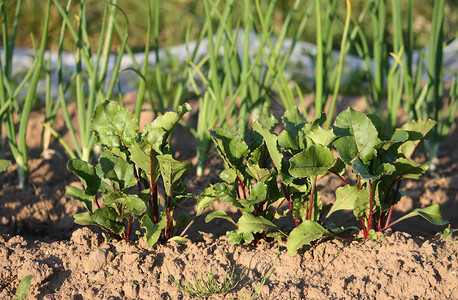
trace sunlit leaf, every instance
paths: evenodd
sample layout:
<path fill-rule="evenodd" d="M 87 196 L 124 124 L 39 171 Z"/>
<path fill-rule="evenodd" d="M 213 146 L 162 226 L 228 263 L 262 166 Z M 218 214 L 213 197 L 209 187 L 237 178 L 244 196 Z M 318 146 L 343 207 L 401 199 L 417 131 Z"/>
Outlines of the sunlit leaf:
<path fill-rule="evenodd" d="M 380 139 L 378 137 L 378 132 L 371 120 L 363 113 L 356 111 L 349 107 L 348 109 L 342 112 L 337 116 L 333 126 L 334 134 L 341 138 L 345 138 L 344 140 L 338 139 L 334 143 L 342 158 L 347 164 L 357 157 L 358 157 L 365 163 L 369 162 L 376 154 L 375 146 L 380 143 Z M 345 160 L 342 153 L 345 153 Z"/>
<path fill-rule="evenodd" d="M 420 216 L 427 220 L 431 223 L 437 225 L 447 225 L 449 222 L 442 217 L 442 213 L 439 204 L 433 204 L 433 205 L 420 209 L 416 209 L 413 211 L 397 220 L 397 222 L 416 216 Z"/>
<path fill-rule="evenodd" d="M 91 195 L 96 195 L 99 189 L 101 183 L 101 179 L 97 176 L 95 167 L 90 164 L 89 163 L 79 159 L 70 159 L 67 164 L 67 168 L 77 176 L 83 183 L 86 189 L 86 192 Z"/>
<path fill-rule="evenodd" d="M 148 246 L 150 247 L 156 243 L 159 240 L 161 232 L 165 227 L 166 229 L 167 222 L 166 218 L 161 219 L 159 223 L 155 224 L 153 222 L 148 215 L 145 215 L 141 220 L 141 227 L 145 229 L 146 230 L 145 237 Z"/>
<path fill-rule="evenodd" d="M 118 235 L 122 234 L 124 230 L 124 225 L 121 221 L 119 215 L 113 207 L 103 207 L 98 209 L 94 212 L 93 217 L 94 220 L 98 225 L 103 227 Z"/>
<path fill-rule="evenodd" d="M 318 223 L 310 220 L 305 220 L 307 221 L 302 222 L 299 226 L 292 230 L 288 238 L 287 244 L 287 248 L 290 255 L 294 255 L 297 250 L 304 245 L 310 244 L 311 242 L 319 239 L 326 233 L 326 229 Z"/>
<path fill-rule="evenodd" d="M 290 159 L 290 166 L 289 171 L 292 176 L 297 177 L 307 177 L 320 175 L 325 173 L 329 169 L 333 166 L 336 160 L 333 156 L 329 148 L 321 145 L 313 145 L 305 150 L 294 156 Z"/>
<path fill-rule="evenodd" d="M 91 122 L 91 128 L 94 132 L 98 143 L 109 148 L 114 147 L 118 148 L 127 147 L 132 144 L 137 140 L 139 134 L 138 130 L 137 120 L 132 116 L 128 110 L 123 107 L 118 105 L 116 102 L 107 100 L 97 106 L 93 114 Z"/>
<path fill-rule="evenodd" d="M 339 210 L 342 210 L 353 209 L 359 193 L 358 187 L 347 184 L 347 185 L 343 186 L 336 189 L 336 198 L 335 202 L 332 206 L 332 207 L 328 213 L 327 216 L 328 217 L 333 213 Z"/>

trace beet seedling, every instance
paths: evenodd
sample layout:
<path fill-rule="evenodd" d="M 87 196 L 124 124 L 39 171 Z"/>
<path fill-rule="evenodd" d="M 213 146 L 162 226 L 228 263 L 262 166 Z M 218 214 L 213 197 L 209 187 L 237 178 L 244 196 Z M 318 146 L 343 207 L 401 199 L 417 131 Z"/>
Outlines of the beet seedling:
<path fill-rule="evenodd" d="M 340 176 L 346 186 L 336 189 L 336 203 L 346 202 L 348 204 L 353 204 L 353 211 L 357 219 L 361 221 L 365 240 L 373 230 L 381 232 L 401 221 L 417 215 L 421 216 L 430 222 L 437 225 L 444 225 L 449 223 L 442 218 L 440 208 L 437 204 L 421 209 L 417 209 L 393 222 L 391 220 L 393 209 L 402 196 L 400 189 L 403 178 L 417 179 L 427 171 L 428 163 L 421 164 L 412 159 L 413 154 L 437 122 L 430 120 L 421 120 L 404 124 L 401 128 L 397 129 L 392 135 L 387 137 L 383 129 L 381 120 L 375 115 L 366 115 L 349 108 L 338 115 L 333 126 L 333 131 L 337 138 L 334 144 L 342 160 L 357 176 L 357 184 L 353 186 L 349 184 Z"/>
<path fill-rule="evenodd" d="M 91 122 L 91 126 L 96 138 L 96 142 L 103 150 L 95 167 L 90 164 L 79 159 L 73 159 L 68 162 L 68 168 L 80 178 L 84 185 L 84 191 L 74 187 L 67 188 L 67 195 L 81 201 L 86 208 L 87 212 L 75 215 L 75 222 L 82 225 L 96 225 L 101 227 L 114 237 L 121 238 L 129 241 L 134 219 L 138 219 L 146 231 L 145 238 L 150 247 L 159 240 L 166 241 L 171 239 L 184 240 L 175 236 L 179 228 L 174 220 L 175 208 L 182 199 L 188 196 L 183 180 L 192 164 L 177 161 L 167 141 L 171 132 L 184 114 L 191 109 L 187 104 L 179 108 L 178 113 L 168 112 L 158 117 L 140 133 L 138 127 L 136 119 L 124 108 L 111 101 L 106 101 L 96 107 Z M 164 193 L 164 200 L 162 206 L 157 188 L 162 186 Z M 180 223 L 185 224 L 190 218 L 183 214 L 180 218 Z M 103 201 L 97 200 L 100 195 Z"/>

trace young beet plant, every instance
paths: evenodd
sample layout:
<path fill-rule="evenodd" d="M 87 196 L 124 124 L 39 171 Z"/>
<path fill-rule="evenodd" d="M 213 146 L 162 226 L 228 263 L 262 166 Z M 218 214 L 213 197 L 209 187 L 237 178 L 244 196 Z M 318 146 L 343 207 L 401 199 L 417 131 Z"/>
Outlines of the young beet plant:
<path fill-rule="evenodd" d="M 91 128 L 95 135 L 97 143 L 103 150 L 95 167 L 80 159 L 71 159 L 68 164 L 68 169 L 78 176 L 84 185 L 84 190 L 73 187 L 67 188 L 67 195 L 82 202 L 88 212 L 75 215 L 75 222 L 82 225 L 96 225 L 102 227 L 112 237 L 125 239 L 129 242 L 134 219 L 139 220 L 142 228 L 146 230 L 145 237 L 149 247 L 159 240 L 164 241 L 174 239 L 181 242 L 186 240 L 182 231 L 181 237 L 175 236 L 179 227 L 189 221 L 189 216 L 182 214 L 178 222 L 174 222 L 174 211 L 180 201 L 187 196 L 186 188 L 183 182 L 184 177 L 192 165 L 174 160 L 174 155 L 167 140 L 171 132 L 184 114 L 190 110 L 190 105 L 179 107 L 178 112 L 168 112 L 158 117 L 140 133 L 136 119 L 124 108 L 111 101 L 106 101 L 96 107 L 91 122 Z M 165 200 L 161 204 L 158 189 L 162 185 Z"/>
<path fill-rule="evenodd" d="M 378 231 L 383 231 L 400 221 L 418 215 L 435 224 L 442 225 L 446 223 L 442 218 L 438 205 L 417 209 L 394 222 L 390 222 L 394 205 L 401 199 L 400 185 L 404 178 L 418 179 L 427 169 L 427 164 L 419 164 L 412 159 L 413 153 L 437 122 L 429 120 L 407 123 L 395 132 L 391 137 L 387 137 L 383 131 L 380 119 L 373 115 L 365 115 L 350 108 L 338 115 L 332 129 L 323 129 L 322 125 L 327 120 L 323 114 L 316 120 L 308 123 L 295 106 L 286 111 L 283 117 L 284 129 L 277 135 L 271 131 L 276 122 L 272 117 L 262 124 L 258 122 L 254 123 L 252 141 L 250 146 L 239 137 L 228 130 L 219 128 L 211 130 L 211 135 L 218 151 L 225 163 L 225 169 L 219 174 L 223 182 L 212 185 L 200 196 L 198 203 L 198 213 L 202 211 L 214 201 L 220 199 L 232 203 L 238 210 L 241 216 L 236 222 L 224 212 L 216 211 L 206 216 L 207 222 L 215 218 L 223 218 L 229 220 L 236 226 L 236 230 L 228 232 L 229 241 L 234 243 L 251 242 L 255 244 L 260 240 L 274 235 L 269 231 L 277 231 L 284 234 L 274 223 L 281 217 L 291 215 L 297 227 L 288 235 L 287 247 L 289 252 L 293 253 L 302 246 L 325 236 L 335 236 L 344 230 L 332 223 L 329 218 L 337 210 L 353 210 L 356 217 L 361 220 L 365 240 Z M 341 179 L 344 185 L 336 190 L 336 200 L 333 204 L 323 205 L 317 186 L 318 178 L 329 172 L 335 174 Z M 355 185 L 351 185 L 344 177 L 347 166 L 358 176 Z M 339 157 L 334 157 L 330 147 L 336 148 Z M 288 203 L 288 209 L 282 210 L 282 203 Z"/>
<path fill-rule="evenodd" d="M 349 108 L 337 116 L 331 131 L 320 129 L 315 132 L 320 133 L 320 138 L 326 140 L 325 144 L 332 143 L 340 156 L 336 159 L 332 158 L 328 161 L 334 160 L 332 167 L 327 170 L 323 168 L 319 173 L 331 172 L 339 177 L 345 185 L 336 189 L 336 200 L 330 209 L 321 209 L 321 213 L 327 212 L 319 223 L 317 220 L 305 221 L 290 233 L 287 246 L 291 254 L 300 247 L 325 235 L 332 236 L 340 231 L 327 221 L 329 216 L 338 209 L 351 209 L 356 217 L 362 224 L 364 239 L 373 237 L 376 231 L 382 232 L 402 220 L 419 215 L 436 225 L 444 225 L 449 223 L 442 218 L 440 208 L 437 204 L 421 209 L 417 209 L 393 222 L 391 218 L 395 204 L 399 201 L 402 195 L 400 189 L 403 178 L 417 179 L 427 171 L 429 163 L 421 164 L 416 162 L 412 157 L 419 144 L 425 140 L 426 136 L 435 125 L 435 121 L 429 120 L 406 123 L 391 136 L 385 134 L 382 121 L 375 115 L 367 115 Z M 318 166 L 322 166 L 326 156 L 313 150 L 316 146 L 312 144 L 309 148 L 291 158 L 290 173 L 299 176 L 305 176 L 310 175 L 308 170 L 313 170 Z M 347 167 L 357 176 L 356 185 L 352 185 L 343 177 Z M 293 162 L 300 157 L 300 163 Z M 309 135 L 312 140 L 314 135 Z"/>
<path fill-rule="evenodd" d="M 382 232 L 402 220 L 418 215 L 437 225 L 444 225 L 448 223 L 442 218 L 440 208 L 437 204 L 421 209 L 417 209 L 393 222 L 391 222 L 392 213 L 395 205 L 403 195 L 400 189 L 402 180 L 406 178 L 417 179 L 427 171 L 429 163 L 421 164 L 416 162 L 412 157 L 419 144 L 423 142 L 429 132 L 433 129 L 437 122 L 432 120 L 421 120 L 404 124 L 401 128 L 396 129 L 392 136 L 387 136 L 383 129 L 382 121 L 375 115 L 365 115 L 350 108 L 336 117 L 333 130 L 337 138 L 334 145 L 339 153 L 341 159 L 357 175 L 357 182 L 355 186 L 348 184 L 346 180 L 341 177 L 345 185 L 337 190 L 336 197 L 336 202 L 345 200 L 348 204 L 352 204 L 354 215 L 361 221 L 365 240 L 377 231 Z M 343 173 L 336 172 L 340 177 Z"/>
<path fill-rule="evenodd" d="M 207 222 L 215 218 L 223 218 L 232 222 L 238 228 L 227 233 L 230 243 L 251 242 L 255 244 L 262 239 L 275 236 L 271 231 L 277 231 L 286 236 L 274 223 L 280 218 L 290 214 L 298 228 L 306 232 L 315 232 L 307 235 L 306 239 L 301 238 L 300 242 L 307 243 L 326 234 L 333 235 L 317 222 L 327 207 L 323 207 L 316 185 L 316 179 L 334 165 L 335 160 L 328 146 L 332 141 L 334 137 L 331 130 L 325 130 L 320 127 L 327 118 L 321 117 L 314 122 L 308 123 L 295 106 L 285 112 L 283 119 L 285 130 L 278 135 L 271 132 L 277 121 L 272 117 L 261 123 L 256 121 L 253 125 L 254 131 L 250 147 L 238 136 L 227 130 L 219 128 L 210 131 L 211 135 L 219 153 L 225 162 L 225 168 L 220 175 L 223 182 L 210 186 L 200 197 L 198 203 L 198 212 L 203 210 L 214 201 L 220 199 L 232 203 L 238 210 L 241 215 L 237 222 L 221 211 L 216 211 L 206 216 Z M 285 210 L 281 205 L 286 202 L 289 208 Z M 341 209 L 337 207 L 333 211 Z M 317 238 L 315 234 L 321 234 Z"/>

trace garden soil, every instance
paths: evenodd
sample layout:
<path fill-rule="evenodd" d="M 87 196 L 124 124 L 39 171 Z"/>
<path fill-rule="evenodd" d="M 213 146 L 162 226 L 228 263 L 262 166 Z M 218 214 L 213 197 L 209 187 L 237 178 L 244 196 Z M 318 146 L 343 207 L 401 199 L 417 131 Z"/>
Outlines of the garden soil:
<path fill-rule="evenodd" d="M 19 189 L 14 164 L 0 176 L 0 299 L 13 299 L 21 278 L 32 275 L 29 299 L 190 299 L 189 295 L 179 290 L 175 282 L 195 284 L 195 280 L 212 274 L 218 282 L 222 282 L 225 275 L 233 275 L 234 289 L 225 296 L 213 295 L 210 299 L 393 299 L 458 299 L 458 235 L 455 231 L 451 236 L 442 237 L 446 226 L 435 226 L 418 217 L 406 221 L 395 226 L 377 239 L 364 242 L 351 242 L 338 239 L 324 239 L 303 248 L 294 256 L 287 254 L 285 242 L 262 243 L 256 247 L 249 245 L 233 245 L 227 242 L 225 231 L 234 229 L 232 225 L 224 220 L 215 220 L 207 225 L 200 217 L 189 229 L 190 242 L 182 246 L 174 242 L 147 247 L 141 238 L 130 243 L 115 240 L 107 241 L 99 228 L 77 226 L 73 221 L 73 214 L 84 211 L 78 202 L 65 196 L 66 186 L 80 186 L 79 180 L 66 169 L 67 156 L 54 140 L 42 152 L 42 112 L 34 112 L 30 123 L 27 142 L 31 149 L 30 172 L 30 188 L 26 190 Z M 456 129 L 441 146 L 437 172 L 404 184 L 405 195 L 397 207 L 395 218 L 414 209 L 437 203 L 441 205 L 444 217 L 450 221 L 451 228 L 458 228 L 458 134 Z M 194 161 L 195 140 L 183 129 L 177 128 L 172 144 L 181 160 Z M 207 182 L 215 180 L 220 162 L 211 150 L 208 158 L 212 167 L 206 171 L 206 178 L 198 178 L 190 174 L 188 181 L 190 192 L 199 193 L 207 186 Z M 319 186 L 325 202 L 333 202 L 332 192 L 340 183 L 333 176 L 321 178 Z M 351 213 L 343 213 L 339 216 L 346 226 L 358 225 Z M 207 211 L 222 209 L 232 213 L 237 213 L 224 203 L 215 203 Z M 183 203 L 182 210 L 192 214 L 195 202 L 190 199 Z M 69 141 L 60 117 L 53 126 Z M 355 108 L 364 101 L 349 97 L 345 100 Z M 146 124 L 154 118 L 145 112 L 141 121 Z M 187 118 L 190 123 L 195 122 L 197 107 Z M 286 221 L 285 228 L 293 225 Z"/>

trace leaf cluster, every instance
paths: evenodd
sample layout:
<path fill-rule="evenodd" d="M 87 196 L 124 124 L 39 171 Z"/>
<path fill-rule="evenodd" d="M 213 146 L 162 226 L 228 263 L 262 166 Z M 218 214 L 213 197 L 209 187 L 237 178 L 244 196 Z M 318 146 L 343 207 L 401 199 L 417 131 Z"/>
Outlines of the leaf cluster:
<path fill-rule="evenodd" d="M 272 116 L 262 123 L 257 121 L 252 126 L 254 132 L 250 143 L 226 129 L 216 128 L 210 131 L 212 139 L 226 167 L 219 175 L 222 181 L 208 187 L 199 198 L 197 211 L 201 212 L 213 202 L 219 199 L 230 203 L 239 211 L 240 217 L 235 220 L 222 211 L 216 211 L 206 216 L 207 223 L 215 218 L 223 218 L 233 223 L 237 229 L 227 232 L 229 241 L 236 244 L 246 242 L 255 244 L 261 240 L 281 234 L 286 235 L 275 223 L 280 218 L 291 215 L 296 225 L 288 237 L 287 247 L 291 254 L 302 246 L 320 238 L 325 235 L 332 236 L 342 233 L 343 229 L 334 225 L 328 218 L 337 210 L 353 210 L 355 217 L 362 222 L 364 238 L 368 238 L 372 229 L 383 231 L 401 220 L 418 215 L 435 224 L 444 225 L 438 205 L 416 210 L 390 224 L 392 209 L 401 197 L 400 184 L 404 178 L 417 179 L 427 171 L 428 163 L 421 164 L 412 159 L 413 154 L 437 122 L 431 120 L 410 122 L 397 129 L 390 135 L 385 132 L 381 120 L 375 115 L 366 115 L 350 108 L 338 115 L 331 129 L 322 128 L 327 117 L 323 114 L 309 123 L 295 106 L 286 111 L 282 118 L 284 128 L 278 135 L 272 132 L 276 121 Z M 327 173 L 336 174 L 342 181 L 343 185 L 335 190 L 336 199 L 333 204 L 323 205 L 317 186 L 317 179 Z M 357 177 L 356 185 L 352 185 L 344 178 L 347 171 L 353 172 Z M 287 203 L 287 209 L 283 210 L 282 203 Z"/>
<path fill-rule="evenodd" d="M 94 225 L 102 227 L 112 236 L 129 240 L 133 222 L 136 218 L 146 231 L 145 237 L 148 245 L 152 245 L 160 239 L 167 240 L 173 238 L 179 226 L 174 220 L 174 211 L 180 201 L 187 196 L 186 189 L 183 180 L 192 165 L 176 160 L 168 142 L 168 137 L 183 115 L 190 110 L 190 106 L 186 105 L 179 108 L 178 112 L 168 112 L 158 117 L 140 133 L 137 120 L 124 108 L 112 101 L 106 101 L 96 107 L 90 124 L 97 144 L 103 149 L 95 166 L 80 159 L 73 159 L 68 162 L 68 169 L 78 176 L 84 185 L 84 189 L 73 187 L 67 188 L 67 195 L 82 202 L 87 211 L 74 216 L 76 223 L 83 225 Z M 164 200 L 160 201 L 158 190 L 159 186 L 163 189 Z M 183 215 L 181 219 L 182 224 L 189 220 L 189 216 Z"/>

